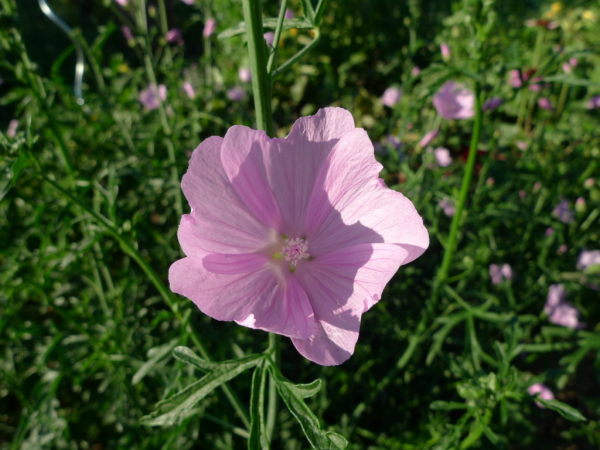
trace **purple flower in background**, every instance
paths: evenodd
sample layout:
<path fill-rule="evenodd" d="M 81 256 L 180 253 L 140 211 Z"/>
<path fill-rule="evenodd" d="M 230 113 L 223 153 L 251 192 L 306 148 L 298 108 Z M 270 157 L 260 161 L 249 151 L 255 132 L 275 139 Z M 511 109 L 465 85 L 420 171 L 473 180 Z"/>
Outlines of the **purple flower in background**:
<path fill-rule="evenodd" d="M 295 14 L 291 9 L 287 8 L 285 12 L 285 19 L 291 19 L 295 17 Z"/>
<path fill-rule="evenodd" d="M 266 42 L 267 46 L 273 46 L 274 38 L 274 32 L 272 31 L 268 32 L 263 34 L 265 35 L 263 35 Z"/>
<path fill-rule="evenodd" d="M 159 96 L 162 101 L 166 100 L 166 86 L 163 84 L 159 85 L 158 88 L 154 84 L 150 84 L 147 88 L 141 91 L 139 96 L 139 100 L 147 109 L 151 110 L 159 108 L 160 105 Z"/>
<path fill-rule="evenodd" d="M 124 25 L 121 28 L 122 32 L 124 36 L 128 41 L 134 39 L 132 32 L 130 28 Z"/>
<path fill-rule="evenodd" d="M 184 90 L 190 99 L 194 99 L 195 97 L 195 92 L 193 87 L 191 83 L 186 81 L 186 82 L 183 83 L 183 86 Z"/>
<path fill-rule="evenodd" d="M 502 99 L 501 99 L 497 97 L 494 97 L 486 99 L 482 107 L 482 110 L 494 110 L 498 108 L 502 103 Z"/>
<path fill-rule="evenodd" d="M 569 201 L 563 198 L 556 206 L 553 211 L 553 215 L 554 215 L 562 222 L 566 224 L 570 223 L 574 221 L 574 213 L 570 206 Z"/>
<path fill-rule="evenodd" d="M 180 29 L 178 28 L 173 28 L 166 33 L 165 37 L 167 41 L 168 42 L 172 43 L 174 42 L 178 42 L 182 41 L 182 33 Z"/>
<path fill-rule="evenodd" d="M 546 303 L 544 309 L 544 311 L 548 316 L 550 322 L 558 325 L 574 329 L 579 328 L 583 328 L 584 324 L 579 322 L 579 318 L 580 312 L 571 304 L 566 299 L 566 293 L 563 284 L 555 284 L 550 285 Z"/>
<path fill-rule="evenodd" d="M 597 96 L 593 96 L 590 100 L 589 99 L 586 105 L 587 109 L 595 109 L 600 108 L 600 95 L 595 95 Z"/>
<path fill-rule="evenodd" d="M 389 107 L 393 107 L 400 101 L 402 96 L 402 92 L 400 89 L 393 87 L 388 87 L 384 92 L 381 98 L 383 104 Z"/>
<path fill-rule="evenodd" d="M 509 71 L 509 83 L 512 87 L 517 88 L 518 88 L 522 87 L 523 81 L 522 82 L 520 71 L 516 69 Z"/>
<path fill-rule="evenodd" d="M 14 138 L 16 135 L 17 129 L 19 124 L 18 120 L 14 119 L 9 122 L 8 128 L 6 134 L 6 136 L 10 138 Z"/>
<path fill-rule="evenodd" d="M 577 265 L 578 270 L 584 270 L 591 266 L 600 265 L 600 250 L 593 250 L 589 251 L 584 249 L 580 254 L 578 258 Z"/>
<path fill-rule="evenodd" d="M 203 36 L 208 38 L 209 37 L 213 35 L 216 30 L 216 20 L 213 18 L 208 18 L 206 22 L 203 31 Z"/>
<path fill-rule="evenodd" d="M 538 383 L 531 386 L 527 389 L 529 394 L 533 396 L 539 393 L 539 397 L 545 400 L 553 400 L 554 396 L 552 392 L 548 387 L 540 383 Z M 546 409 L 541 403 L 536 401 L 537 406 L 542 409 Z"/>
<path fill-rule="evenodd" d="M 434 155 L 437 162 L 440 167 L 445 167 L 449 166 L 452 162 L 453 160 L 448 149 L 441 147 L 439 147 L 434 150 Z"/>
<path fill-rule="evenodd" d="M 227 95 L 230 100 L 235 101 L 239 101 L 243 100 L 246 96 L 246 92 L 240 87 L 236 86 L 231 89 L 227 91 Z"/>
<path fill-rule="evenodd" d="M 412 69 L 411 73 L 413 77 L 417 77 L 420 73 L 420 67 L 416 66 Z"/>
<path fill-rule="evenodd" d="M 426 147 L 428 145 L 439 135 L 439 131 L 437 130 L 432 130 L 425 134 L 423 138 L 420 141 L 418 145 L 422 147 Z"/>
<path fill-rule="evenodd" d="M 287 138 L 271 139 L 264 132 L 243 126 L 231 126 L 224 138 L 213 136 L 203 141 L 193 153 L 187 173 L 183 176 L 182 189 L 191 207 L 191 213 L 182 216 L 177 237 L 186 256 L 171 265 L 168 276 L 171 290 L 187 297 L 204 313 L 217 320 L 234 321 L 246 327 L 268 331 L 289 337 L 300 354 L 317 364 L 338 366 L 352 355 L 359 335 L 361 316 L 380 300 L 383 289 L 399 268 L 420 256 L 429 245 L 428 232 L 412 203 L 400 193 L 387 188 L 379 176 L 382 166 L 375 159 L 371 142 L 363 129 L 355 128 L 351 113 L 340 108 L 326 108 L 311 116 L 298 119 Z"/>
<path fill-rule="evenodd" d="M 554 234 L 554 229 L 552 227 L 548 227 L 550 228 L 547 228 L 545 232 L 545 236 L 549 237 L 550 236 Z"/>
<path fill-rule="evenodd" d="M 543 97 L 538 100 L 538 106 L 543 109 L 550 110 L 554 110 L 554 108 L 549 98 L 545 97 Z"/>
<path fill-rule="evenodd" d="M 449 46 L 444 42 L 440 44 L 440 49 L 441 55 L 444 61 L 448 61 L 451 57 L 451 52 Z"/>
<path fill-rule="evenodd" d="M 238 72 L 239 80 L 245 83 L 249 83 L 252 81 L 251 70 L 248 68 L 240 68 Z"/>
<path fill-rule="evenodd" d="M 397 135 L 389 134 L 386 138 L 386 142 L 390 145 L 397 150 L 400 149 L 403 145 Z"/>
<path fill-rule="evenodd" d="M 433 97 L 433 103 L 438 113 L 447 119 L 466 119 L 474 116 L 474 109 L 475 97 L 473 93 L 462 85 L 453 81 L 446 81 Z"/>
<path fill-rule="evenodd" d="M 438 204 L 442 209 L 446 216 L 451 217 L 455 215 L 456 209 L 453 202 L 451 200 L 447 199 L 442 199 Z"/>

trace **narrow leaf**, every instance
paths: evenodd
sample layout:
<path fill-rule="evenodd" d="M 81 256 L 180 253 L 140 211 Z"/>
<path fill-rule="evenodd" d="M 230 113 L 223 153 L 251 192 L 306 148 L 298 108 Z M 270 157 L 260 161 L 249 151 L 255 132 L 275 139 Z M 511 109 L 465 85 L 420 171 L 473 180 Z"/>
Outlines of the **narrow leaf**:
<path fill-rule="evenodd" d="M 212 363 L 219 365 L 213 371 L 173 396 L 158 403 L 156 411 L 149 415 L 142 418 L 141 422 L 146 425 L 152 426 L 171 425 L 194 414 L 193 407 L 202 399 L 207 396 L 210 392 L 223 383 L 232 379 L 244 371 L 260 363 L 263 357 L 262 355 L 253 355 L 237 360 L 227 361 L 220 363 Z"/>
<path fill-rule="evenodd" d="M 270 446 L 265 431 L 264 407 L 266 376 L 267 372 L 264 368 L 264 360 L 256 366 L 252 380 L 250 413 L 251 417 L 250 437 L 249 435 L 248 450 L 269 450 Z"/>
<path fill-rule="evenodd" d="M 144 363 L 135 373 L 132 378 L 132 384 L 135 385 L 139 383 L 162 359 L 170 353 L 177 344 L 178 339 L 174 339 L 168 343 L 158 347 L 151 349 L 152 353 L 149 360 Z"/>
<path fill-rule="evenodd" d="M 316 9 L 315 16 L 313 22 L 315 26 L 319 26 L 323 16 L 328 0 L 319 0 L 319 2 Z"/>
<path fill-rule="evenodd" d="M 295 18 L 293 19 L 285 19 L 284 21 L 282 30 L 297 29 L 313 29 L 313 23 L 301 18 Z M 246 30 L 245 22 L 241 22 L 236 26 L 225 30 L 218 34 L 218 39 L 227 39 L 238 35 L 245 34 Z M 274 30 L 276 29 L 278 18 L 268 18 L 263 21 L 263 29 L 268 30 Z"/>
<path fill-rule="evenodd" d="M 304 16 L 312 25 L 315 21 L 315 12 L 311 2 L 311 0 L 301 0 L 301 2 L 304 14 Z"/>
<path fill-rule="evenodd" d="M 555 411 L 568 420 L 575 422 L 580 421 L 587 421 L 587 419 L 576 409 L 566 404 L 556 400 L 546 400 L 537 395 L 535 398 L 535 400 L 547 408 Z"/>
<path fill-rule="evenodd" d="M 0 179 L 0 201 L 14 185 L 16 182 L 22 169 L 27 166 L 27 157 L 25 153 L 21 153 L 18 157 L 9 163 L 2 171 L 3 172 Z"/>
<path fill-rule="evenodd" d="M 580 86 L 595 87 L 599 85 L 599 83 L 590 80 L 580 79 L 572 76 L 566 75 L 556 75 L 544 77 L 544 82 L 557 82 L 575 86 Z"/>
<path fill-rule="evenodd" d="M 464 403 L 456 402 L 448 402 L 439 400 L 431 403 L 429 407 L 434 410 L 448 410 L 467 409 L 468 405 Z"/>

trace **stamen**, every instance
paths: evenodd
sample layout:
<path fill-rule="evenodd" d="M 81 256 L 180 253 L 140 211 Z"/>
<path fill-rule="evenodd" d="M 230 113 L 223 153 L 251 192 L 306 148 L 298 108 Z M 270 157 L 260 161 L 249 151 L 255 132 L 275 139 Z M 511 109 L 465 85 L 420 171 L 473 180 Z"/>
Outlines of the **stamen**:
<path fill-rule="evenodd" d="M 282 250 L 281 253 L 285 258 L 286 261 L 290 262 L 291 266 L 294 267 L 296 266 L 298 261 L 302 259 L 306 259 L 310 257 L 310 254 L 307 252 L 308 248 L 308 243 L 302 238 L 297 238 L 293 239 L 285 239 L 285 245 Z"/>

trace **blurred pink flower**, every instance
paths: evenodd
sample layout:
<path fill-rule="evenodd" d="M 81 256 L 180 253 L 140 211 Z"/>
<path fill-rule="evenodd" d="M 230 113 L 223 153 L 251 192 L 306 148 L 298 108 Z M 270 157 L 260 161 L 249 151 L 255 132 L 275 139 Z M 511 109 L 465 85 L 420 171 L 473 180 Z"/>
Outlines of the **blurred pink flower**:
<path fill-rule="evenodd" d="M 492 283 L 496 285 L 502 282 L 503 278 L 508 281 L 512 280 L 513 275 L 511 266 L 508 264 L 504 264 L 500 266 L 496 264 L 491 264 L 489 267 L 489 273 L 492 280 Z"/>
<path fill-rule="evenodd" d="M 538 106 L 543 109 L 550 110 L 554 110 L 554 108 L 549 98 L 545 97 L 543 97 L 538 100 Z"/>
<path fill-rule="evenodd" d="M 526 195 L 526 192 L 524 190 L 520 190 L 519 192 L 519 196 L 521 199 L 525 199 Z"/>
<path fill-rule="evenodd" d="M 235 101 L 239 101 L 243 100 L 246 96 L 246 92 L 241 88 L 237 86 L 236 86 L 231 89 L 227 91 L 227 95 L 230 100 Z"/>
<path fill-rule="evenodd" d="M 584 198 L 582 197 L 578 197 L 575 203 L 575 210 L 580 213 L 585 211 L 586 207 L 586 202 Z"/>
<path fill-rule="evenodd" d="M 209 37 L 213 35 L 216 30 L 216 25 L 217 27 L 216 20 L 213 18 L 208 18 L 205 24 L 203 31 L 203 36 L 205 37 Z"/>
<path fill-rule="evenodd" d="M 549 237 L 550 236 L 554 234 L 554 229 L 552 227 L 548 227 L 550 228 L 547 228 L 545 232 L 545 236 Z"/>
<path fill-rule="evenodd" d="M 494 97 L 486 99 L 482 107 L 482 110 L 494 110 L 496 109 L 503 103 L 501 99 L 497 97 Z"/>
<path fill-rule="evenodd" d="M 554 396 L 552 392 L 548 387 L 540 383 L 538 383 L 533 385 L 528 388 L 528 393 L 533 396 L 539 393 L 539 397 L 545 400 L 553 400 Z M 537 406 L 542 409 L 546 409 L 541 403 L 536 401 Z"/>
<path fill-rule="evenodd" d="M 178 42 L 182 41 L 182 33 L 180 29 L 178 28 L 173 28 L 166 33 L 165 38 L 169 43 Z"/>
<path fill-rule="evenodd" d="M 9 123 L 6 135 L 9 138 L 14 138 L 16 135 L 17 129 L 19 124 L 18 120 L 14 119 L 9 122 Z"/>
<path fill-rule="evenodd" d="M 541 190 L 541 183 L 538 181 L 534 182 L 533 191 L 537 193 L 538 192 Z"/>
<path fill-rule="evenodd" d="M 437 162 L 440 167 L 445 167 L 449 166 L 452 162 L 453 160 L 448 149 L 441 147 L 434 149 L 434 155 Z"/>
<path fill-rule="evenodd" d="M 413 77 L 417 77 L 420 73 L 420 67 L 416 66 L 412 69 L 411 73 Z"/>
<path fill-rule="evenodd" d="M 447 199 L 442 199 L 438 204 L 442 209 L 446 216 L 451 217 L 455 215 L 456 209 L 453 202 L 451 200 Z"/>
<path fill-rule="evenodd" d="M 263 37 L 264 36 L 267 46 L 273 46 L 274 38 L 274 32 L 270 31 L 271 32 L 264 33 Z"/>
<path fill-rule="evenodd" d="M 584 270 L 591 266 L 600 265 L 600 250 L 593 250 L 589 251 L 584 249 L 580 254 L 578 258 L 577 265 L 578 270 Z"/>
<path fill-rule="evenodd" d="M 128 0 L 115 0 L 119 5 L 123 7 L 127 6 Z"/>
<path fill-rule="evenodd" d="M 451 52 L 449 46 L 444 42 L 440 44 L 440 50 L 442 58 L 445 61 L 449 61 L 449 60 L 451 57 Z"/>
<path fill-rule="evenodd" d="M 578 64 L 578 59 L 574 57 L 573 57 L 569 59 L 569 63 L 571 67 L 576 67 Z"/>
<path fill-rule="evenodd" d="M 243 67 L 238 70 L 238 74 L 240 81 L 244 82 L 245 83 L 249 83 L 252 81 L 251 70 L 248 68 Z"/>
<path fill-rule="evenodd" d="M 595 109 L 600 108 L 600 95 L 595 95 L 597 96 L 593 96 L 589 101 L 588 99 L 587 106 L 586 104 L 587 109 Z"/>
<path fill-rule="evenodd" d="M 557 250 L 557 254 L 561 255 L 565 253 L 568 249 L 568 247 L 564 244 L 562 244 Z"/>
<path fill-rule="evenodd" d="M 124 25 L 121 28 L 122 32 L 124 36 L 127 40 L 130 40 L 134 39 L 132 32 L 130 28 Z"/>
<path fill-rule="evenodd" d="M 384 92 L 381 98 L 383 104 L 389 107 L 393 107 L 401 100 L 402 96 L 402 92 L 400 89 L 393 87 L 388 87 Z"/>
<path fill-rule="evenodd" d="M 567 73 L 568 74 L 572 73 L 572 69 L 571 65 L 567 62 L 564 62 L 562 65 L 563 72 Z"/>
<path fill-rule="evenodd" d="M 194 99 L 196 95 L 193 87 L 191 83 L 186 81 L 186 82 L 183 83 L 183 87 L 186 93 L 190 99 Z"/>
<path fill-rule="evenodd" d="M 574 212 L 570 207 L 569 200 L 563 199 L 556 205 L 553 211 L 553 215 L 557 217 L 560 221 L 566 224 L 570 223 L 574 221 Z"/>
<path fill-rule="evenodd" d="M 285 12 L 285 19 L 291 19 L 295 17 L 295 13 L 291 9 L 287 8 Z"/>
<path fill-rule="evenodd" d="M 529 90 L 534 92 L 538 92 L 544 87 L 540 84 L 535 84 L 537 83 L 541 83 L 543 80 L 543 78 L 538 76 L 531 79 L 531 81 L 528 87 Z"/>
<path fill-rule="evenodd" d="M 242 126 L 232 126 L 223 137 L 211 137 L 203 141 L 193 153 L 188 170 L 182 181 L 182 189 L 191 207 L 191 213 L 182 217 L 177 236 L 186 257 L 175 262 L 169 269 L 170 286 L 173 291 L 191 299 L 201 311 L 217 320 L 234 321 L 246 327 L 268 331 L 290 337 L 297 350 L 308 359 L 322 365 L 339 365 L 351 356 L 358 338 L 361 315 L 379 301 L 384 287 L 400 266 L 418 258 L 429 245 L 428 233 L 412 203 L 401 194 L 388 188 L 378 176 L 382 167 L 374 158 L 373 147 L 365 131 L 354 127 L 353 115 L 340 108 L 325 108 L 313 116 L 298 119 L 287 138 L 268 138 L 265 133 Z"/>
<path fill-rule="evenodd" d="M 593 178 L 589 178 L 584 182 L 584 186 L 588 188 L 590 188 L 594 186 L 595 184 L 595 179 Z"/>
<path fill-rule="evenodd" d="M 439 131 L 437 130 L 432 130 L 425 134 L 423 138 L 421 140 L 418 145 L 422 147 L 426 147 L 428 145 L 439 135 Z"/>
<path fill-rule="evenodd" d="M 582 328 L 586 325 L 579 322 L 579 318 L 580 312 L 571 304 L 566 299 L 566 293 L 563 284 L 555 284 L 550 285 L 546 303 L 543 311 L 548 315 L 548 320 L 552 323 L 562 326 L 575 329 L 578 328 Z"/>
<path fill-rule="evenodd" d="M 504 278 L 509 281 L 512 280 L 513 276 L 512 267 L 508 264 L 503 264 L 501 268 L 501 272 Z"/>
<path fill-rule="evenodd" d="M 521 150 L 523 151 L 527 150 L 528 146 L 528 143 L 524 141 L 520 140 L 516 142 L 517 147 Z"/>
<path fill-rule="evenodd" d="M 139 96 L 139 100 L 146 108 L 151 110 L 159 108 L 160 105 L 159 96 L 162 101 L 166 100 L 166 87 L 164 84 L 160 84 L 157 89 L 155 84 L 150 84 L 147 88 L 141 91 Z"/>
<path fill-rule="evenodd" d="M 475 97 L 473 93 L 462 85 L 452 81 L 446 81 L 433 97 L 433 103 L 438 113 L 447 119 L 464 119 L 473 117 L 475 113 L 474 109 Z"/>
<path fill-rule="evenodd" d="M 519 88 L 521 87 L 523 83 L 519 69 L 509 70 L 509 83 L 512 87 Z"/>
<path fill-rule="evenodd" d="M 196 0 L 180 0 L 189 5 L 193 5 L 195 1 Z"/>

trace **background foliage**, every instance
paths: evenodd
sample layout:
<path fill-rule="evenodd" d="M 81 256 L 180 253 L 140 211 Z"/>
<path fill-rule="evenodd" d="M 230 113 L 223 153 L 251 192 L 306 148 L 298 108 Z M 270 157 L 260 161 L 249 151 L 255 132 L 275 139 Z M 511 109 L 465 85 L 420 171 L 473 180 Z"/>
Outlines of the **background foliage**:
<path fill-rule="evenodd" d="M 516 449 L 596 449 L 600 444 L 599 272 L 579 270 L 576 261 L 582 249 L 600 249 L 599 110 L 585 108 L 588 99 L 600 93 L 599 12 L 597 2 L 490 1 L 330 0 L 323 22 L 321 44 L 275 82 L 273 107 L 277 136 L 285 136 L 296 118 L 328 105 L 345 106 L 375 142 L 386 183 L 411 198 L 431 232 L 432 242 L 424 256 L 398 272 L 373 310 L 364 316 L 356 354 L 340 367 L 323 368 L 304 360 L 284 338 L 280 371 L 297 384 L 322 378 L 324 387 L 306 402 L 328 429 L 347 437 L 351 449 L 507 448 Z M 247 430 L 220 389 L 196 405 L 195 414 L 171 427 L 151 428 L 139 422 L 160 401 L 199 378 L 192 367 L 172 358 L 176 345 L 205 346 L 215 360 L 226 360 L 266 349 L 267 334 L 205 317 L 187 300 L 159 290 L 171 263 L 182 256 L 175 234 L 180 215 L 187 208 L 178 186 L 191 152 L 206 136 L 223 135 L 231 124 L 253 125 L 251 87 L 238 79 L 238 68 L 249 66 L 243 37 L 202 39 L 205 19 L 215 17 L 220 32 L 242 21 L 241 3 L 234 0 L 167 1 L 164 15 L 158 3 L 149 2 L 147 31 L 135 25 L 135 9 L 107 1 L 53 1 L 53 10 L 76 30 L 87 57 L 82 106 L 72 94 L 75 55 L 70 40 L 40 12 L 35 0 L 2 0 L 0 35 L 0 130 L 18 119 L 16 136 L 0 135 L 3 171 L 0 210 L 0 446 L 8 448 L 211 448 L 246 448 Z M 485 113 L 474 182 L 449 278 L 415 352 L 408 362 L 398 363 L 423 314 L 451 223 L 438 201 L 457 198 L 474 121 L 442 121 L 431 104 L 431 96 L 446 79 L 482 83 L 485 97 L 501 97 L 503 105 Z M 585 328 L 575 330 L 551 324 L 543 310 L 550 284 L 563 283 L 569 299 L 581 312 Z M 272 448 L 308 448 L 301 429 L 286 408 L 279 407 Z M 550 404 L 540 410 L 526 390 L 537 381 L 549 385 L 558 400 L 578 410 L 587 420 L 573 423 L 577 411 Z M 426 132 L 439 127 L 441 132 L 434 145 L 448 147 L 455 162 L 443 169 L 418 142 Z M 508 70 L 532 68 L 546 78 L 540 92 L 508 85 Z M 139 94 L 154 78 L 168 88 L 164 107 L 150 111 L 139 103 Z M 287 30 L 282 36 L 282 61 L 310 40 L 308 31 Z M 559 201 L 582 198 L 572 223 L 562 223 L 552 212 Z M 251 375 L 245 372 L 229 383 L 243 404 L 249 405 Z M 493 285 L 488 272 L 490 263 L 512 265 L 514 279 Z M 380 94 L 390 85 L 404 88 L 404 97 L 393 109 L 383 106 Z M 542 18 L 560 23 L 559 28 L 525 27 L 525 20 Z M 492 28 L 482 48 L 475 38 L 475 29 L 487 20 Z M 183 44 L 165 42 L 165 30 L 176 27 L 183 31 Z M 248 93 L 242 101 L 231 101 L 226 92 L 237 85 Z M 439 54 L 439 44 L 447 41 L 453 56 L 445 63 Z M 276 17 L 279 4 L 264 1 L 265 16 Z M 579 60 L 569 75 L 560 67 L 573 56 Z M 543 95 L 556 106 L 551 112 L 536 105 Z M 120 26 L 130 25 L 136 39 L 127 41 Z M 196 93 L 193 99 L 184 92 L 183 82 L 191 83 Z M 25 147 L 36 157 L 35 165 L 25 160 Z M 301 16 L 300 3 L 290 0 L 290 9 Z M 479 51 L 483 59 L 473 72 L 473 57 Z M 399 149 L 388 136 L 397 136 L 403 144 Z"/>

